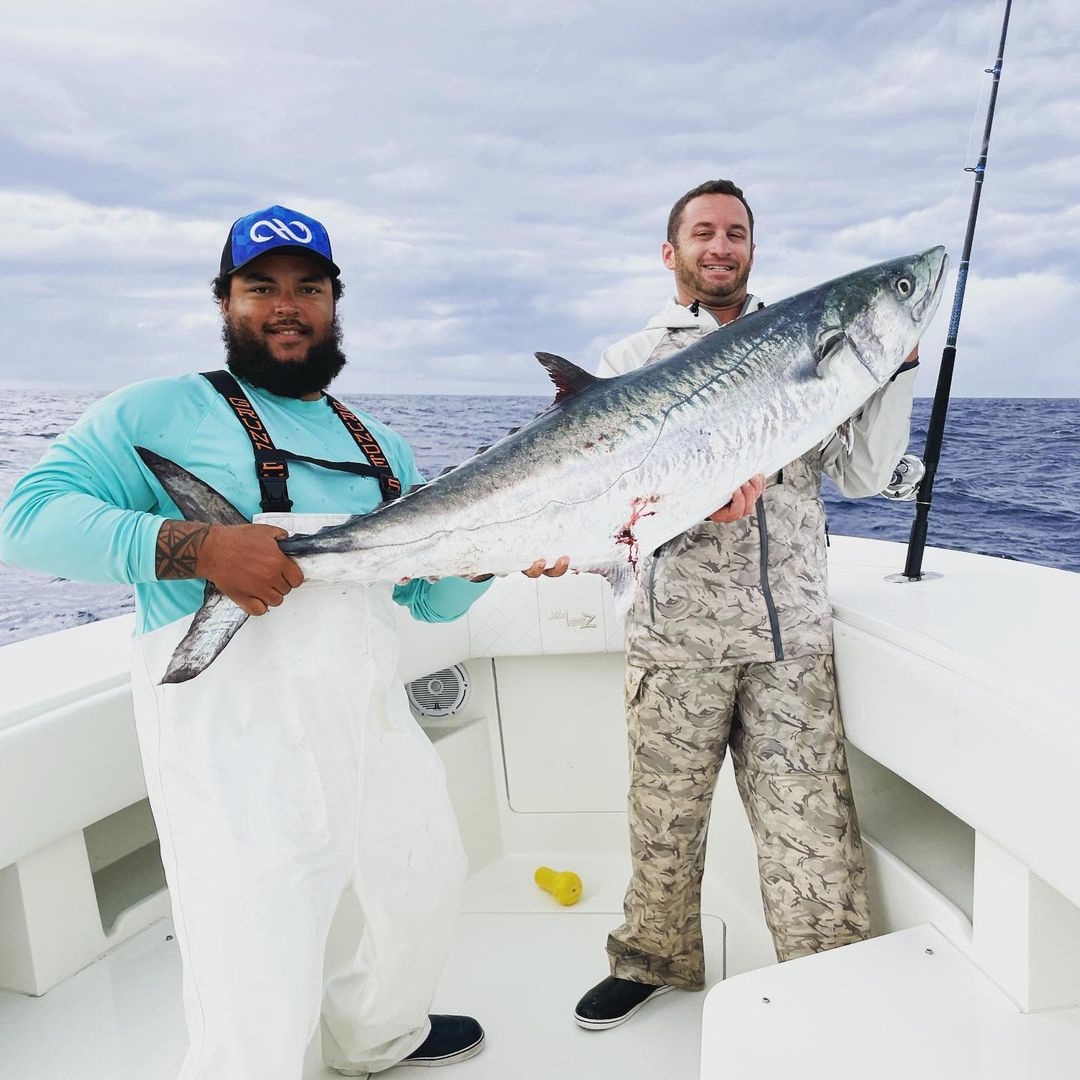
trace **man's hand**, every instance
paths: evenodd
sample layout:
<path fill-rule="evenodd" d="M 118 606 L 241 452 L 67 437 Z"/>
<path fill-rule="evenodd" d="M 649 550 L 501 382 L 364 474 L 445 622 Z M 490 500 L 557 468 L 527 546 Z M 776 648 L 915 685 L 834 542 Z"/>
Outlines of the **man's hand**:
<path fill-rule="evenodd" d="M 289 533 L 275 526 L 257 524 L 229 526 L 170 520 L 165 522 L 159 532 L 157 541 L 156 570 L 159 580 L 197 578 L 209 580 L 250 615 L 263 615 L 270 608 L 281 604 L 285 595 L 304 581 L 302 572 L 297 564 L 281 552 L 277 542 Z"/>
<path fill-rule="evenodd" d="M 568 556 L 560 556 L 555 563 L 548 567 L 545 559 L 538 559 L 528 568 L 521 571 L 524 576 L 535 579 L 542 575 L 546 577 L 555 578 L 563 576 L 568 571 L 570 560 Z"/>
<path fill-rule="evenodd" d="M 708 520 L 721 524 L 733 522 L 749 515 L 753 510 L 757 500 L 763 492 L 765 485 L 765 476 L 759 473 L 745 483 L 733 493 L 732 497 L 727 504 L 709 516 Z"/>
<path fill-rule="evenodd" d="M 893 375 L 893 379 L 902 372 L 906 371 L 918 366 L 919 362 L 919 343 L 917 343 L 913 349 L 904 360 Z"/>

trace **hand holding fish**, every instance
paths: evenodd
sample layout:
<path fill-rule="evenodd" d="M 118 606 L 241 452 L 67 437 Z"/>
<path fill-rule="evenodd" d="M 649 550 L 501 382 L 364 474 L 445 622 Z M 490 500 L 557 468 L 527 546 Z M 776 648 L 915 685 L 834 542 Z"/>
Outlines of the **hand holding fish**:
<path fill-rule="evenodd" d="M 735 491 L 727 504 L 709 516 L 708 520 L 720 524 L 733 522 L 749 515 L 753 510 L 757 500 L 763 492 L 765 485 L 765 477 L 758 473 Z"/>
<path fill-rule="evenodd" d="M 523 575 L 529 578 L 536 578 L 540 576 L 555 578 L 563 576 L 568 571 L 570 558 L 564 555 L 558 558 L 556 562 L 548 567 L 545 559 L 538 559 L 528 568 L 521 571 Z"/>
<path fill-rule="evenodd" d="M 906 371 L 918 366 L 919 362 L 919 342 L 915 346 L 912 350 L 905 358 L 901 365 L 897 370 L 896 374 Z"/>
<path fill-rule="evenodd" d="M 297 563 L 283 553 L 277 543 L 289 534 L 283 529 L 271 525 L 252 524 L 248 525 L 199 525 L 203 535 L 187 537 L 186 542 L 192 550 L 191 572 L 181 576 L 206 579 L 250 615 L 260 615 L 281 604 L 286 594 L 303 582 L 304 576 Z M 158 577 L 162 577 L 161 554 L 163 542 L 178 531 L 165 526 L 190 526 L 198 523 L 166 522 L 159 533 L 158 548 Z"/>

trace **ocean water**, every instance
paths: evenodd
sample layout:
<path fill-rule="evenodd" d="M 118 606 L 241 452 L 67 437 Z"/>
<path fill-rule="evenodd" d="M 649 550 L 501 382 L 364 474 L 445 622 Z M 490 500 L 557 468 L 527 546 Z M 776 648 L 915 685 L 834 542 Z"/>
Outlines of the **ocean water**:
<path fill-rule="evenodd" d="M 957 399 L 952 402 L 930 519 L 929 544 L 1080 571 L 1080 399 Z M 384 419 L 409 439 L 422 472 L 429 477 L 469 456 L 477 448 L 534 416 L 549 400 L 541 397 L 375 396 L 360 398 L 342 395 L 344 401 Z M 119 614 L 132 609 L 132 592 L 125 586 L 89 585 L 0 565 L 0 645 Z M 41 457 L 51 440 L 66 429 L 98 395 L 68 390 L 5 390 L 0 397 L 0 500 L 5 499 L 18 477 Z M 877 499 L 845 499 L 827 479 L 823 493 L 832 533 L 907 542 L 914 505 Z M 930 406 L 929 398 L 915 401 L 910 451 L 921 454 Z"/>

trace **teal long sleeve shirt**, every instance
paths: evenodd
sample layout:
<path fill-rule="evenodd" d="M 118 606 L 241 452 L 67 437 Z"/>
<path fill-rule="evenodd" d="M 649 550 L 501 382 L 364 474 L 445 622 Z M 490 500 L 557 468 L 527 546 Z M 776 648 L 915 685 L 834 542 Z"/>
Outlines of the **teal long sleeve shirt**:
<path fill-rule="evenodd" d="M 69 431 L 57 438 L 39 464 L 18 481 L 0 514 L 0 561 L 81 581 L 133 584 L 136 596 L 136 633 L 149 632 L 196 611 L 202 602 L 202 580 L 159 581 L 156 577 L 156 540 L 162 521 L 183 516 L 133 448 L 141 445 L 183 466 L 222 494 L 248 519 L 260 512 L 260 496 L 249 438 L 225 400 L 205 379 L 195 374 L 140 382 L 96 402 Z M 310 401 L 279 397 L 242 382 L 243 387 L 276 445 L 296 453 L 333 461 L 363 460 L 357 445 L 324 398 Z M 382 500 L 377 480 L 297 462 L 290 465 L 289 493 L 295 513 L 367 513 Z M 435 583 L 418 580 L 394 588 L 394 599 L 423 622 L 456 620 L 491 584 L 447 577 Z M 406 440 L 376 419 L 362 412 L 358 416 L 377 439 L 403 489 L 423 481 Z"/>

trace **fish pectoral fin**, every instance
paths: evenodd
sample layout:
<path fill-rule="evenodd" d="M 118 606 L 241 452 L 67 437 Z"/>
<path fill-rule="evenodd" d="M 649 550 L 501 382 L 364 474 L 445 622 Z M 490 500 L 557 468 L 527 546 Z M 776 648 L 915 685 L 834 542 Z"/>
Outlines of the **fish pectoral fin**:
<path fill-rule="evenodd" d="M 578 568 L 578 572 L 598 574 L 606 579 L 611 586 L 616 616 L 619 621 L 624 621 L 633 601 L 638 585 L 638 572 L 627 562 L 620 561 L 596 566 Z"/>
<path fill-rule="evenodd" d="M 136 451 L 146 466 L 156 478 L 187 520 L 226 525 L 248 524 L 249 520 L 242 514 L 223 496 L 212 487 L 174 462 L 138 445 Z"/>
<path fill-rule="evenodd" d="M 175 684 L 189 681 L 205 670 L 222 651 L 249 616 L 246 612 L 214 586 L 211 582 L 206 582 L 203 604 L 197 612 L 186 634 L 174 651 L 167 669 L 161 681 L 162 684 Z"/>
<path fill-rule="evenodd" d="M 595 376 L 560 356 L 538 351 L 535 356 L 546 369 L 557 390 L 555 402 L 557 404 L 588 388 L 600 380 Z"/>

